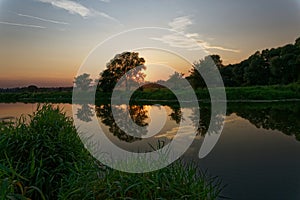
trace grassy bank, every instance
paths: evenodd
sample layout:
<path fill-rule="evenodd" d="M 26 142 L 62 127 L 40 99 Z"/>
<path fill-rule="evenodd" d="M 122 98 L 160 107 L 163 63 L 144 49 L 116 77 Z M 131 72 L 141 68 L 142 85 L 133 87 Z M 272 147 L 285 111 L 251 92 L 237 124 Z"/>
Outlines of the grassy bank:
<path fill-rule="evenodd" d="M 226 92 L 227 100 L 236 101 L 259 100 L 277 100 L 296 99 L 300 99 L 300 84 L 292 84 L 288 85 L 261 86 L 243 87 L 227 87 Z M 23 93 L 0 93 L 0 102 L 40 102 L 63 103 L 72 103 L 72 92 L 25 92 Z M 142 91 L 138 90 L 134 92 L 132 98 L 134 101 L 153 100 L 176 100 L 175 95 L 169 90 L 165 88 L 155 89 L 147 88 Z M 196 89 L 195 93 L 200 101 L 209 101 L 210 97 L 207 89 Z M 96 103 L 104 103 L 109 102 L 111 94 L 100 92 L 96 92 Z M 182 90 L 177 92 L 184 97 L 190 96 L 186 90 Z"/>
<path fill-rule="evenodd" d="M 39 109 L 30 117 L 30 121 L 26 123 L 23 117 L 15 123 L 0 123 L 0 199 L 216 199 L 220 194 L 221 188 L 214 178 L 211 178 L 200 172 L 192 165 L 185 165 L 181 162 L 177 162 L 161 170 L 149 173 L 137 174 L 130 174 L 121 172 L 107 168 L 94 159 L 84 147 L 73 125 L 72 119 L 65 116 L 60 109 L 47 105 Z"/>

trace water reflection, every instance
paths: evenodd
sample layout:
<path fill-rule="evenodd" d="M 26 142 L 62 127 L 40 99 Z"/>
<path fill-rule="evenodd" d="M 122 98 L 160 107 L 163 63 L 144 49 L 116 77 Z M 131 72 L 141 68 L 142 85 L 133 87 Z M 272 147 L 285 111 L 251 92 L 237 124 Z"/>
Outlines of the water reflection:
<path fill-rule="evenodd" d="M 196 125 L 198 124 L 198 127 L 196 131 L 196 134 L 201 136 L 205 136 L 206 133 L 208 129 L 208 126 L 210 122 L 210 113 L 211 113 L 209 108 L 208 107 L 204 107 L 200 109 L 200 118 L 199 118 L 195 115 L 199 112 L 195 109 L 197 108 L 191 108 L 192 114 L 190 118 L 192 118 L 191 119 L 195 126 Z"/>
<path fill-rule="evenodd" d="M 76 115 L 78 119 L 79 119 L 85 122 L 89 122 L 92 121 L 93 114 L 92 111 L 93 107 L 87 104 L 83 104 L 82 106 L 81 104 L 81 108 L 78 108 L 77 111 Z"/>
<path fill-rule="evenodd" d="M 172 113 L 169 115 L 171 120 L 173 120 L 178 124 L 179 124 L 182 118 L 182 112 L 180 107 L 178 106 L 180 105 L 174 105 L 169 107 L 172 109 Z"/>
<path fill-rule="evenodd" d="M 300 140 L 300 105 L 298 101 L 293 103 L 283 104 L 272 104 L 268 103 L 252 104 L 244 105 L 246 104 L 238 104 L 229 106 L 228 114 L 235 113 L 239 116 L 247 120 L 258 128 L 263 128 L 269 130 L 278 130 L 287 135 L 294 136 L 299 142 Z"/>
<path fill-rule="evenodd" d="M 104 105 L 96 106 L 95 109 L 97 117 L 101 119 L 101 122 L 105 125 L 109 127 L 109 131 L 115 136 L 117 136 L 120 140 L 128 142 L 133 142 L 139 140 L 141 140 L 141 136 L 147 134 L 147 130 L 146 127 L 148 124 L 145 119 L 148 119 L 148 110 L 142 105 L 121 105 L 116 107 L 116 117 L 113 116 L 111 106 L 110 104 L 106 104 L 108 105 Z M 126 109 L 130 111 L 129 112 L 133 121 L 134 122 L 141 127 L 142 127 L 142 131 L 138 131 L 128 126 L 129 123 L 124 118 L 118 117 L 118 113 L 120 115 L 126 111 Z M 124 129 L 129 130 L 130 130 L 132 135 L 128 135 L 123 131 Z M 116 124 L 121 124 L 121 127 L 120 127 Z"/>
<path fill-rule="evenodd" d="M 253 103 L 251 104 L 230 104 L 228 107 L 227 115 L 235 114 L 247 120 L 258 128 L 274 130 L 278 130 L 287 135 L 293 135 L 300 142 L 300 105 L 296 103 L 282 104 L 273 104 Z M 117 112 L 121 117 L 121 114 L 128 110 L 133 121 L 143 129 L 137 131 L 127 125 L 130 123 L 123 118 L 118 117 L 114 118 L 112 112 L 110 103 L 105 105 L 99 105 L 95 107 L 96 114 L 97 116 L 103 124 L 109 127 L 109 132 L 123 141 L 131 143 L 135 141 L 141 140 L 141 136 L 147 135 L 147 128 L 150 122 L 149 115 L 149 110 L 152 105 L 120 105 L 116 107 Z M 164 105 L 163 107 L 171 112 L 168 113 L 168 122 L 172 121 L 179 125 L 181 120 L 185 120 L 182 115 L 182 109 L 188 109 L 190 113 L 189 118 L 192 122 L 194 126 L 198 127 L 196 131 L 197 135 L 204 136 L 207 132 L 211 119 L 213 119 L 215 124 L 221 123 L 223 116 L 219 116 L 216 114 L 211 114 L 211 107 L 207 104 L 201 106 L 200 113 L 200 121 L 197 117 L 198 110 L 189 107 L 183 108 L 176 104 Z M 87 122 L 91 121 L 92 113 L 92 106 L 85 104 L 78 109 L 77 116 L 80 120 Z M 131 131 L 131 135 L 126 134 L 123 130 L 125 129 Z M 214 129 L 213 131 L 208 134 L 214 134 Z M 154 113 L 154 117 L 159 114 Z M 171 126 L 170 129 L 175 127 Z M 115 121 L 116 118 L 119 121 Z"/>

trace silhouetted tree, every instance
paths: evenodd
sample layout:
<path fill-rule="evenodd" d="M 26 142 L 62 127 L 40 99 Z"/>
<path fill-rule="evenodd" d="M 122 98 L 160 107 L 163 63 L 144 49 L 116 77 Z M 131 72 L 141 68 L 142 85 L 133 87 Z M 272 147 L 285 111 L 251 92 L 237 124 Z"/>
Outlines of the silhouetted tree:
<path fill-rule="evenodd" d="M 125 76 L 125 83 L 124 83 L 126 90 L 130 89 L 130 84 L 136 84 L 144 81 L 145 76 L 147 76 L 140 70 L 145 70 L 146 68 L 144 65 L 145 61 L 144 58 L 140 58 L 138 53 L 136 52 L 124 52 L 120 54 L 118 54 L 108 63 L 107 64 L 106 69 L 102 72 L 101 72 L 99 80 L 99 85 L 98 83 L 99 88 L 106 92 L 111 92 L 117 83 L 124 74 Z M 128 73 L 131 69 L 131 73 L 128 74 L 127 71 Z M 142 66 L 140 67 L 138 69 L 138 66 Z"/>
<path fill-rule="evenodd" d="M 250 62 L 248 66 L 245 68 L 244 79 L 246 83 L 246 85 L 266 85 L 269 83 L 270 71 L 269 67 L 269 63 L 265 60 L 260 52 L 256 52 L 254 55 L 249 58 Z"/>
<path fill-rule="evenodd" d="M 190 81 L 190 82 L 194 88 L 202 88 L 206 87 L 206 84 L 203 78 L 200 74 L 199 71 L 201 71 L 201 74 L 208 78 L 212 82 L 214 81 L 215 77 L 215 70 L 217 70 L 215 66 L 217 66 L 217 68 L 219 68 L 223 67 L 222 62 L 219 55 L 209 55 L 211 56 L 207 56 L 203 59 L 198 60 L 200 61 L 194 63 L 191 70 L 190 71 L 190 76 L 186 78 Z"/>
<path fill-rule="evenodd" d="M 296 82 L 300 81 L 300 38 L 295 40 L 295 44 L 289 44 L 282 47 L 275 48 L 262 50 L 261 52 L 257 51 L 247 59 L 239 63 L 235 64 L 231 64 L 222 67 L 221 63 L 217 61 L 217 57 L 214 58 L 212 57 L 216 64 L 220 69 L 220 70 L 225 86 L 245 86 L 260 85 L 283 84 L 287 84 Z M 204 87 L 204 82 L 198 77 L 199 75 L 193 68 L 191 71 L 192 73 L 190 79 L 195 81 L 191 82 L 197 87 Z M 203 62 L 199 62 L 197 68 Z"/>

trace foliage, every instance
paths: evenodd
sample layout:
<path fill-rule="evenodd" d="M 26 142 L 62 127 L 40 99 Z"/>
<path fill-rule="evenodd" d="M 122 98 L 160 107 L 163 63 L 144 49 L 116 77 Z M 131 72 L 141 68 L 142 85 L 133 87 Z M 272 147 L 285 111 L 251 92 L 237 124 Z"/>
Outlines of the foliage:
<path fill-rule="evenodd" d="M 220 70 L 225 86 L 250 86 L 265 85 L 286 84 L 295 83 L 300 80 L 300 47 L 299 43 L 300 39 L 299 37 L 294 44 L 289 44 L 278 48 L 266 49 L 260 52 L 258 51 L 256 52 L 247 59 L 237 64 L 231 64 L 223 67 Z"/>
<path fill-rule="evenodd" d="M 217 73 L 214 71 L 223 67 L 222 62 L 219 55 L 210 55 L 212 56 L 207 56 L 203 59 L 201 59 L 197 62 L 194 63 L 191 70 L 190 71 L 190 76 L 187 77 L 191 84 L 194 88 L 205 88 L 206 86 L 206 82 L 208 81 L 212 84 L 213 84 L 216 78 L 214 74 Z M 205 79 L 205 81 L 203 77 L 207 78 Z"/>
<path fill-rule="evenodd" d="M 190 74 L 187 78 L 191 83 L 194 88 L 205 88 L 206 86 L 204 79 L 199 73 L 199 70 L 204 77 L 208 77 L 206 81 L 213 81 L 210 75 L 215 68 L 213 67 L 215 64 L 220 71 L 224 83 L 226 87 L 239 86 L 247 86 L 270 85 L 281 84 L 281 85 L 299 82 L 300 80 L 300 47 L 299 43 L 300 39 L 299 37 L 294 44 L 289 44 L 278 48 L 266 49 L 262 51 L 257 51 L 247 59 L 237 64 L 223 65 L 219 55 L 206 56 L 204 59 L 200 60 L 193 65 Z"/>
<path fill-rule="evenodd" d="M 140 58 L 137 52 L 124 52 L 120 54 L 117 54 L 108 64 L 107 62 L 106 68 L 100 75 L 98 86 L 102 91 L 107 92 L 111 92 L 120 78 L 124 75 L 125 75 L 125 87 L 127 90 L 130 89 L 130 84 L 137 84 L 144 81 L 145 75 L 145 74 L 141 71 L 147 69 L 144 65 L 145 61 L 144 58 Z"/>

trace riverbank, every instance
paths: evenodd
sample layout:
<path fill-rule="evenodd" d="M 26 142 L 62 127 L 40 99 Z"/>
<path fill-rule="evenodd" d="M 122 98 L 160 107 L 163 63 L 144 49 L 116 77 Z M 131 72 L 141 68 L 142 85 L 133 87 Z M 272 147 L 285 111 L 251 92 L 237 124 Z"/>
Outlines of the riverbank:
<path fill-rule="evenodd" d="M 222 189 L 220 181 L 207 175 L 198 170 L 195 166 L 178 161 L 163 169 L 149 173 L 131 174 L 117 171 L 106 167 L 92 157 L 84 147 L 76 131 L 71 118 L 66 116 L 62 111 L 49 105 L 45 105 L 37 110 L 30 118 L 29 123 L 25 123 L 25 119 L 22 118 L 14 124 L 8 123 L 0 123 L 0 147 L 3 151 L 0 155 L 0 199 L 103 199 L 215 199 L 219 196 Z"/>
<path fill-rule="evenodd" d="M 227 101 L 232 102 L 260 102 L 283 101 L 300 101 L 300 84 L 291 84 L 289 85 L 261 86 L 245 87 L 226 87 L 226 93 Z M 19 92 L 11 93 L 13 92 L 0 93 L 0 102 L 6 102 L 4 103 L 15 102 L 40 102 L 63 103 L 72 103 L 72 91 L 54 91 L 52 92 Z M 142 91 L 140 90 L 135 91 L 130 100 L 137 101 L 176 101 L 175 95 L 169 90 L 165 88 L 154 88 L 156 89 L 147 88 Z M 194 91 L 199 101 L 205 102 L 210 101 L 210 98 L 208 89 L 198 89 Z M 111 94 L 110 93 L 96 92 L 96 102 L 102 103 L 105 102 L 109 102 Z M 187 91 L 183 90 L 178 91 L 179 95 L 185 97 L 189 95 Z"/>

